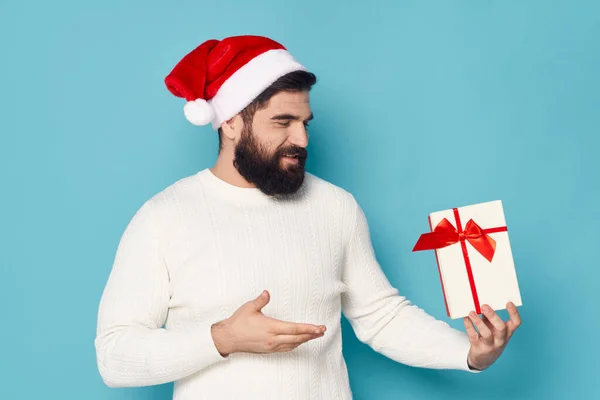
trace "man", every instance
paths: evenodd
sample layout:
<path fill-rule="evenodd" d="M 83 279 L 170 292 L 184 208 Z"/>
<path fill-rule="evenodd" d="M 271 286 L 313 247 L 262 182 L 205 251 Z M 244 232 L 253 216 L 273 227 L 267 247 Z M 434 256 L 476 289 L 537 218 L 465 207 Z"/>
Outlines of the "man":
<path fill-rule="evenodd" d="M 165 188 L 143 204 L 128 225 L 120 241 L 114 264 L 100 303 L 96 342 L 98 369 L 109 387 L 145 386 L 174 382 L 174 399 L 348 399 L 352 397 L 342 350 L 340 319 L 343 311 L 360 340 L 393 360 L 416 367 L 478 371 L 488 368 L 499 356 L 521 320 L 515 307 L 509 303 L 510 320 L 504 323 L 493 310 L 485 309 L 483 318 L 473 315 L 465 320 L 466 334 L 432 317 L 409 302 L 390 285 L 375 258 L 364 213 L 350 193 L 305 171 L 307 126 L 312 117 L 308 93 L 317 80 L 281 44 L 261 36 L 240 36 L 205 42 L 184 57 L 164 80 L 171 93 L 187 100 L 183 113 L 196 126 L 211 123 L 220 136 L 220 151 L 216 164 Z"/>

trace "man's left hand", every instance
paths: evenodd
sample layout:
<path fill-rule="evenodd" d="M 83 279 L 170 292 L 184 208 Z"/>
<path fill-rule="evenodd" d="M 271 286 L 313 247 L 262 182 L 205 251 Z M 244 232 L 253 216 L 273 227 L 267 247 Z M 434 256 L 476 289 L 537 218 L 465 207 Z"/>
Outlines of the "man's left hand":
<path fill-rule="evenodd" d="M 487 305 L 482 305 L 482 317 L 480 318 L 475 312 L 471 312 L 469 316 L 464 318 L 465 327 L 471 344 L 468 356 L 468 362 L 470 366 L 476 369 L 481 370 L 485 369 L 492 365 L 502 353 L 506 345 L 515 331 L 521 324 L 521 318 L 515 305 L 511 301 L 507 305 L 507 310 L 509 314 L 509 319 L 506 323 L 501 319 L 493 309 Z"/>

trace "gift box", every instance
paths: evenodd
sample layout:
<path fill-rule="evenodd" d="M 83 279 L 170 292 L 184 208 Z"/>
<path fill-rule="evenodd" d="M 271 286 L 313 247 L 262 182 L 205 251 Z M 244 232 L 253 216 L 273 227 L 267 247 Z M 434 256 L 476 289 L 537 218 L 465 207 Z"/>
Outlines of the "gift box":
<path fill-rule="evenodd" d="M 512 302 L 517 306 L 521 306 L 522 302 L 502 202 L 498 200 L 435 212 L 429 215 L 430 232 L 422 234 L 415 245 L 413 251 L 434 250 L 437 262 L 447 314 L 452 319 L 466 317 L 472 310 L 481 315 L 480 305 L 487 304 L 495 310 L 505 309 L 508 302 Z"/>

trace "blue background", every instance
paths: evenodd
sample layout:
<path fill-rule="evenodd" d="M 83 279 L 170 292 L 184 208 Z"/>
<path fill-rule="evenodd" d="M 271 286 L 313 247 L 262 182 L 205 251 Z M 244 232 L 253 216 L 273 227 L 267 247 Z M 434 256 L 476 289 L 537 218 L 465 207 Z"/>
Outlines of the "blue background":
<path fill-rule="evenodd" d="M 312 127 L 308 170 L 353 192 L 367 213 L 378 258 L 392 283 L 428 312 L 462 330 L 462 321 L 447 320 L 433 252 L 410 253 L 418 235 L 426 230 L 428 212 L 495 199 L 503 200 L 523 298 L 523 324 L 498 362 L 483 374 L 413 369 L 388 360 L 358 341 L 344 320 L 344 349 L 355 399 L 503 399 L 510 398 L 541 399 L 590 398 L 598 396 L 599 313 L 596 308 L 599 290 L 598 247 L 600 84 L 600 3 L 592 1 L 275 1 L 70 1 L 5 1 L 0 1 L 0 94 L 1 254 L 2 353 L 0 399 L 170 399 L 171 385 L 134 389 L 105 388 L 96 369 L 94 347 L 97 306 L 121 233 L 141 202 L 176 180 L 213 164 L 217 154 L 217 136 L 208 127 L 198 128 L 184 120 L 182 100 L 173 98 L 163 86 L 163 78 L 183 55 L 206 39 L 247 33 L 268 35 L 282 42 L 320 78 L 311 98 L 316 119 Z"/>

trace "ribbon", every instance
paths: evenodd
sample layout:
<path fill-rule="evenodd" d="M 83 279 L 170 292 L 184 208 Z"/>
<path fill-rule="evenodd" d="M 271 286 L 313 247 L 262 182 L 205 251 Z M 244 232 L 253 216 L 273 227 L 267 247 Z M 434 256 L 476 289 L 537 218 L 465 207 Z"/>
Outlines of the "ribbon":
<path fill-rule="evenodd" d="M 453 211 L 456 222 L 456 228 L 447 218 L 442 219 L 431 232 L 422 234 L 415 245 L 412 251 L 433 250 L 443 248 L 460 242 L 469 280 L 476 313 L 481 315 L 480 305 L 472 271 L 469 255 L 467 249 L 466 242 L 468 242 L 486 259 L 491 262 L 494 256 L 496 248 L 496 241 L 487 234 L 507 231 L 507 226 L 483 229 L 473 219 L 469 219 L 463 231 L 459 214 L 458 209 L 454 207 Z"/>

